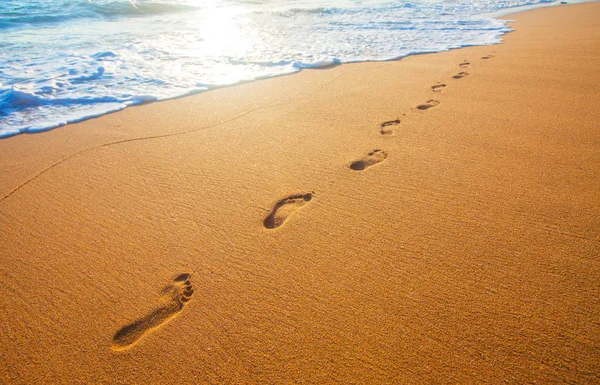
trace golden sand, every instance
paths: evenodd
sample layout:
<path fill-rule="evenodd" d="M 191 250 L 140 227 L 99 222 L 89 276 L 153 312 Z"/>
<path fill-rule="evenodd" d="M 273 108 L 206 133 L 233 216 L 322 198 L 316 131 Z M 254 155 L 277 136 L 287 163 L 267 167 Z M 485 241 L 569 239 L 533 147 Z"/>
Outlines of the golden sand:
<path fill-rule="evenodd" d="M 35 135 L 21 135 L 0 141 L 0 383 L 37 384 L 72 383 L 141 384 L 252 384 L 591 383 L 600 382 L 600 17 L 600 2 L 534 10 L 513 16 L 516 31 L 505 36 L 505 44 L 410 57 L 396 62 L 351 64 L 271 79 L 139 107 Z"/>

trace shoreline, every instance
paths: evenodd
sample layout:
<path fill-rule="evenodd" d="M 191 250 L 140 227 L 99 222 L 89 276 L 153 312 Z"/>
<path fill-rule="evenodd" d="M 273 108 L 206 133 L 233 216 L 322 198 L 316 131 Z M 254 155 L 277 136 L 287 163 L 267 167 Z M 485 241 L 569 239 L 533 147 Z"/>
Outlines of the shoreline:
<path fill-rule="evenodd" d="M 135 96 L 139 101 L 120 108 L 109 110 L 91 115 L 74 118 L 70 121 L 64 122 L 55 122 L 53 126 L 43 127 L 29 127 L 24 131 L 4 133 L 0 133 L 0 140 L 23 134 L 29 135 L 49 131 L 66 126 L 83 122 L 119 112 L 132 107 L 184 98 L 219 89 L 239 86 L 245 84 L 277 77 L 293 75 L 304 70 L 318 70 L 329 69 L 335 66 L 362 63 L 382 63 L 400 60 L 413 56 L 440 53 L 469 47 L 478 46 L 467 44 L 459 47 L 450 48 L 443 51 L 417 52 L 402 56 L 379 60 L 363 60 L 347 61 L 341 62 L 336 58 L 333 63 L 318 66 L 317 63 L 309 66 L 297 68 L 295 72 L 284 73 L 277 75 L 268 76 L 247 80 L 243 80 L 233 84 L 217 85 L 204 90 L 191 90 L 179 95 L 160 99 L 156 96 L 148 94 L 149 96 L 143 95 Z M 553 6 L 565 5 L 555 0 L 554 2 L 520 6 L 504 10 L 488 13 L 483 13 L 480 16 L 496 19 L 505 19 L 510 15 Z M 499 36 L 500 41 L 482 46 L 491 46 L 502 43 L 504 36 L 513 31 L 506 31 Z M 576 4 L 588 2 L 593 2 L 598 0 L 576 0 L 571 4 Z"/>
<path fill-rule="evenodd" d="M 588 3 L 597 2 L 597 0 L 575 0 L 567 1 L 555 0 L 548 3 L 543 3 L 531 5 L 527 5 L 521 6 L 509 11 L 500 11 L 484 14 L 489 17 L 505 19 L 509 16 L 531 11 L 535 11 L 537 9 L 541 9 L 551 7 L 582 4 Z"/>
<path fill-rule="evenodd" d="M 597 381 L 600 365 L 600 296 L 598 292 L 600 243 L 600 136 L 599 79 L 600 58 L 598 2 L 560 7 L 546 7 L 511 15 L 513 32 L 503 35 L 503 44 L 465 48 L 383 62 L 355 63 L 260 80 L 166 101 L 144 105 L 37 134 L 15 136 L 0 141 L 0 230 L 2 289 L 0 382 L 19 383 L 494 383 L 588 383 Z"/>

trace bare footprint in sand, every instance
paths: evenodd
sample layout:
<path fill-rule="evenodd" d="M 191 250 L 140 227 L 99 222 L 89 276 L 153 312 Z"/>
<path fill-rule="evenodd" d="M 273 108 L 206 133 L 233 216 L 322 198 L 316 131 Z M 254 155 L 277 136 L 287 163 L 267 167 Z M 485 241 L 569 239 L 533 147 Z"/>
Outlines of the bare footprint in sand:
<path fill-rule="evenodd" d="M 376 149 L 371 152 L 361 159 L 353 162 L 349 166 L 352 170 L 359 171 L 364 170 L 367 168 L 382 162 L 386 159 L 388 155 L 386 152 L 379 149 Z"/>
<path fill-rule="evenodd" d="M 454 79 L 459 79 L 469 76 L 469 73 L 465 72 L 461 72 L 453 76 Z"/>
<path fill-rule="evenodd" d="M 470 63 L 471 62 L 469 62 L 466 60 L 459 64 L 459 67 L 464 68 L 465 68 L 469 67 Z"/>
<path fill-rule="evenodd" d="M 390 127 L 398 125 L 401 123 L 400 119 L 395 119 L 397 120 L 388 121 L 381 124 L 381 128 L 380 133 L 383 135 L 392 135 L 394 132 Z"/>
<path fill-rule="evenodd" d="M 289 216 L 301 207 L 312 200 L 313 192 L 301 195 L 293 195 L 281 200 L 277 203 L 268 217 L 264 221 L 264 227 L 268 229 L 274 229 L 280 227 L 286 220 Z"/>
<path fill-rule="evenodd" d="M 427 110 L 434 107 L 438 106 L 440 103 L 439 101 L 435 100 L 430 100 L 425 103 L 418 106 L 416 108 L 420 110 Z"/>
<path fill-rule="evenodd" d="M 444 84 L 438 84 L 431 87 L 431 88 L 433 92 L 442 92 L 442 90 L 448 85 Z"/>
<path fill-rule="evenodd" d="M 187 273 L 183 273 L 176 277 L 171 284 L 162 290 L 162 304 L 143 317 L 125 326 L 115 333 L 113 338 L 112 349 L 118 351 L 129 349 L 142 339 L 146 334 L 164 324 L 173 318 L 183 310 L 185 303 L 189 301 L 194 291 L 190 281 L 191 274 Z"/>

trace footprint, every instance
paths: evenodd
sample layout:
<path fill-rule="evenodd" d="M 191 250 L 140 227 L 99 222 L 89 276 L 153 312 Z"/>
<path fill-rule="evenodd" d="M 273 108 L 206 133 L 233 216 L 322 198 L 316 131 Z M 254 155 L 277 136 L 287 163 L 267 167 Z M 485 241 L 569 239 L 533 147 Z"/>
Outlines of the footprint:
<path fill-rule="evenodd" d="M 360 171 L 377 164 L 383 161 L 387 158 L 388 154 L 386 152 L 379 149 L 375 149 L 367 155 L 361 159 L 351 163 L 349 167 L 353 170 Z"/>
<path fill-rule="evenodd" d="M 264 227 L 268 229 L 274 229 L 280 227 L 291 214 L 310 201 L 311 201 L 314 193 L 309 193 L 302 195 L 293 195 L 279 201 L 275 206 L 268 217 L 264 221 Z"/>
<path fill-rule="evenodd" d="M 460 66 L 458 67 L 465 68 L 469 67 L 470 63 L 471 62 L 469 62 L 465 60 L 466 61 L 464 61 L 458 65 Z"/>
<path fill-rule="evenodd" d="M 492 54 L 485 56 L 481 57 L 481 59 L 490 59 L 495 57 L 495 55 L 490 55 Z"/>
<path fill-rule="evenodd" d="M 453 76 L 454 79 L 459 79 L 469 76 L 469 73 L 465 72 L 461 72 Z"/>
<path fill-rule="evenodd" d="M 395 119 L 397 120 L 388 121 L 381 124 L 381 128 L 380 133 L 383 135 L 391 135 L 395 132 L 391 129 L 386 127 L 388 127 L 398 125 L 401 123 L 400 119 Z"/>
<path fill-rule="evenodd" d="M 433 92 L 442 92 L 443 88 L 447 87 L 446 86 L 446 84 L 438 84 L 431 87 L 431 88 Z"/>
<path fill-rule="evenodd" d="M 417 105 L 417 109 L 422 110 L 426 110 L 437 106 L 441 103 L 439 101 L 435 100 L 430 100 L 425 103 L 418 106 Z"/>
<path fill-rule="evenodd" d="M 162 305 L 158 307 L 143 317 L 125 326 L 115 333 L 113 338 L 112 349 L 118 351 L 129 349 L 142 339 L 147 333 L 157 328 L 170 320 L 183 310 L 184 306 L 190 299 L 194 292 L 190 280 L 191 274 L 187 273 L 183 273 L 176 277 L 173 282 L 162 290 Z"/>

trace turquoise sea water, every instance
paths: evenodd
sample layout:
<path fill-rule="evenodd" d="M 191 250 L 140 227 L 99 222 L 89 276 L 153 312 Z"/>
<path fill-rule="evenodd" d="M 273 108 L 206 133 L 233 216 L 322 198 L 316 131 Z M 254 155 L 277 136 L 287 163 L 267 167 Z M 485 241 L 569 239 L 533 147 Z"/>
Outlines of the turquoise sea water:
<path fill-rule="evenodd" d="M 417 53 L 442 51 L 458 47 L 499 43 L 503 34 L 511 30 L 505 22 L 489 17 L 489 13 L 531 5 L 541 5 L 552 0 L 497 0 L 475 1 L 453 0 L 330 0 L 15 0 L 1 0 L 0 5 L 0 137 L 42 131 L 122 109 L 139 103 L 176 97 L 234 83 L 296 72 L 302 69 L 347 62 L 391 60 Z"/>

